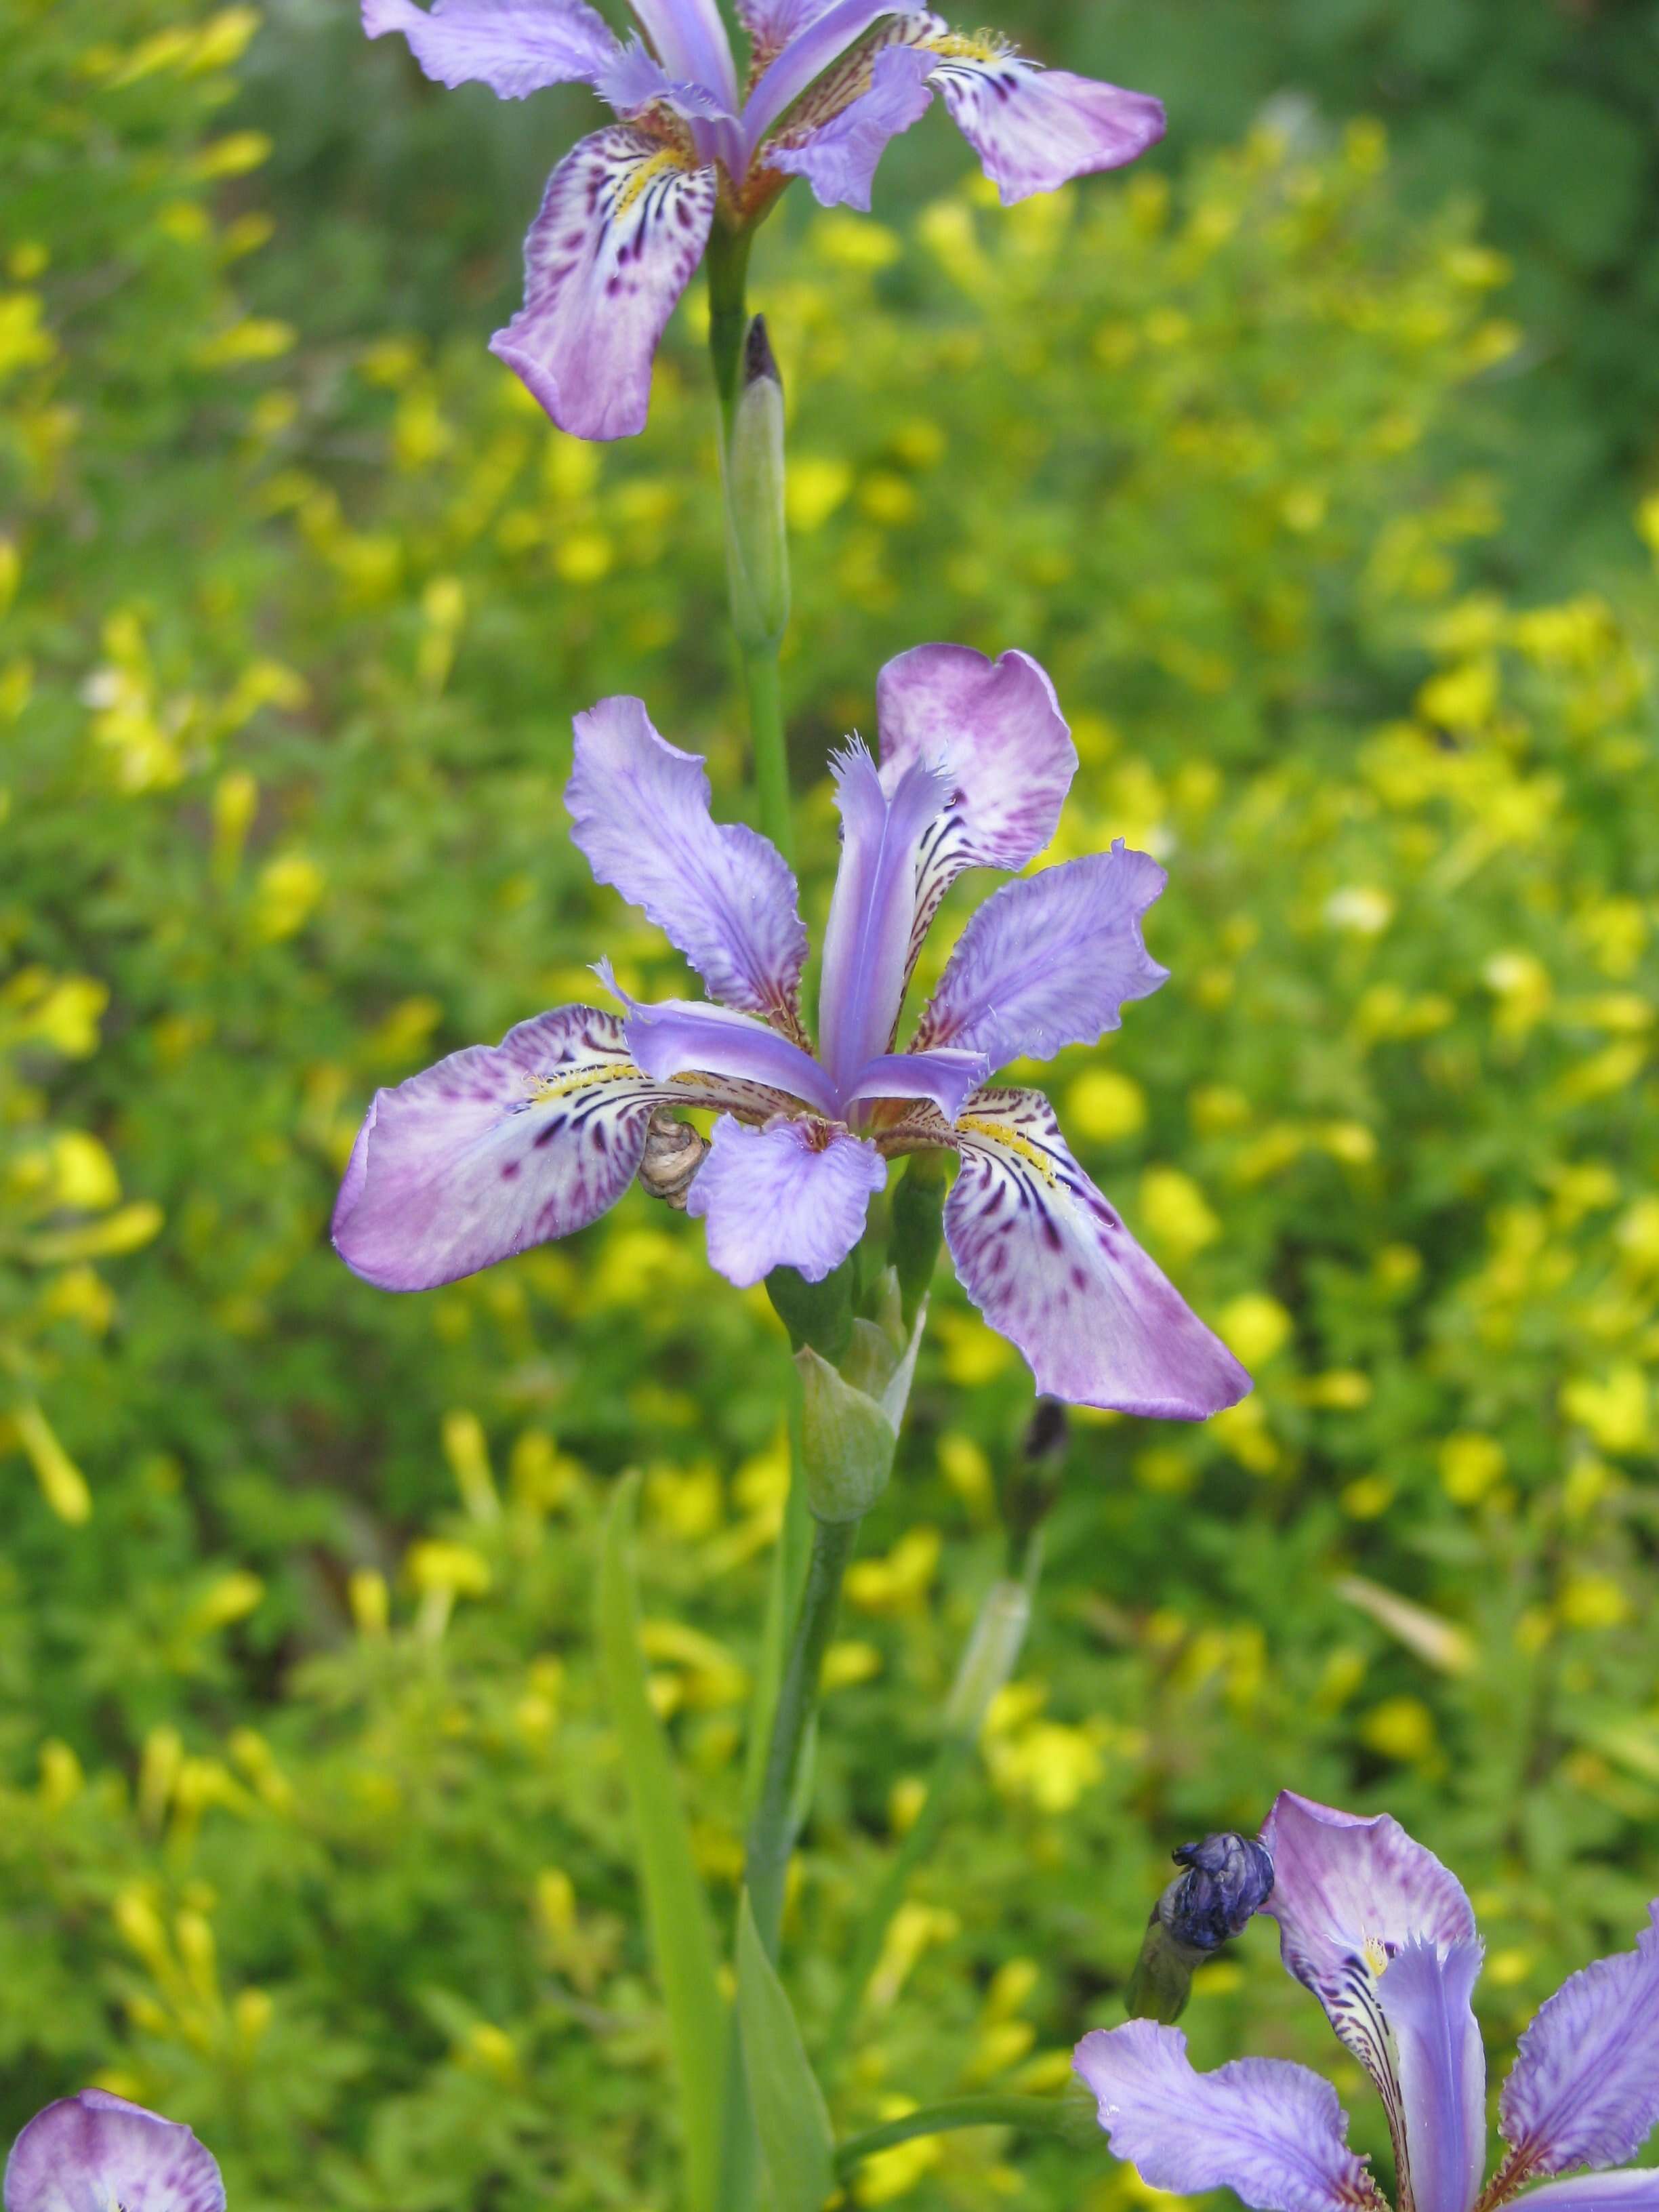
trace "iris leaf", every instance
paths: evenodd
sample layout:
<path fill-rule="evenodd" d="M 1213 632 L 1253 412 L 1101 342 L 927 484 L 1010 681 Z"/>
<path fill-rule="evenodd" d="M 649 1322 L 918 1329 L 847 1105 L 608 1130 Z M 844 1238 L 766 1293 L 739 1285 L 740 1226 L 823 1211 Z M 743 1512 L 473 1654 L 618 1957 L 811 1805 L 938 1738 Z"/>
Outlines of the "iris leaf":
<path fill-rule="evenodd" d="M 818 2212 L 835 2187 L 834 2139 L 827 2107 L 806 2055 L 787 1994 L 766 1954 L 746 1893 L 740 1909 L 738 1948 L 738 2005 L 750 2100 L 776 2212 Z"/>

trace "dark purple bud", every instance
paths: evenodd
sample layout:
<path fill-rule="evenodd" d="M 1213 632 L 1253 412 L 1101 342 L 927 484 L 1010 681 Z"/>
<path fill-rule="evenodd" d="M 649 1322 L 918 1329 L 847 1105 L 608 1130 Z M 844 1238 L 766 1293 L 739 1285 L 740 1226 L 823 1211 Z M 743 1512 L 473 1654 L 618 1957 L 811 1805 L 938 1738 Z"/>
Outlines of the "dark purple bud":
<path fill-rule="evenodd" d="M 1200 1952 L 1212 1953 L 1239 1933 L 1272 1893 L 1275 1875 L 1271 1853 L 1260 1841 L 1232 1832 L 1222 1832 L 1181 1846 L 1172 1855 L 1176 1863 L 1188 1870 L 1166 1889 L 1157 1910 L 1166 1931 L 1179 1942 Z"/>

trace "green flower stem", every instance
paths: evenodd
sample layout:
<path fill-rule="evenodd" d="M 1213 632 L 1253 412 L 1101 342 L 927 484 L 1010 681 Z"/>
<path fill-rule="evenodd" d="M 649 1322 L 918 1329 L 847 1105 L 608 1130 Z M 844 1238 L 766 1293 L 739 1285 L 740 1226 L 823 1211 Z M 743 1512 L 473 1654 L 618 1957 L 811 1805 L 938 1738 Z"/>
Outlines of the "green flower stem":
<path fill-rule="evenodd" d="M 993 1679 L 963 1698 L 961 1680 L 947 1710 L 946 1730 L 935 1754 L 921 1808 L 901 1840 L 863 1916 L 837 2008 L 828 2033 L 821 2063 L 825 2078 L 832 2075 L 844 2055 L 868 1985 L 879 1961 L 888 1929 L 903 1900 L 911 1875 L 930 1853 L 945 1822 L 956 1787 L 977 1752 L 986 1705 L 1012 1673 L 1023 1640 L 1024 1624 L 1002 1639 L 994 1657 Z M 1042 1545 L 1040 1528 L 1027 1539 L 1019 1583 L 1029 1605 L 1040 1570 Z M 969 1655 L 981 1648 L 991 1608 L 1004 1603 L 1009 1585 L 999 1583 L 988 1595 L 966 1648 Z"/>
<path fill-rule="evenodd" d="M 736 404 L 749 317 L 746 301 L 746 278 L 753 234 L 750 228 L 734 230 L 717 221 L 711 233 L 706 254 L 710 309 L 709 344 L 724 429 L 729 432 Z"/>
<path fill-rule="evenodd" d="M 757 1928 L 769 1957 L 777 1954 L 788 1861 L 795 1838 L 796 1805 L 805 1753 L 816 1711 L 823 1658 L 836 1626 L 843 1577 L 856 1543 L 860 1522 L 856 1519 L 834 1522 L 814 1520 L 806 1579 L 779 1686 L 763 1777 L 745 1845 L 745 1878 Z"/>
<path fill-rule="evenodd" d="M 740 647 L 748 707 L 761 828 L 793 867 L 794 858 L 792 815 L 788 787 L 787 750 L 777 651 Z"/>
<path fill-rule="evenodd" d="M 836 2164 L 838 2179 L 846 2179 L 863 2160 L 918 2137 L 981 2126 L 1012 2126 L 1028 2132 L 1068 2135 L 1073 2124 L 1065 2104 L 1059 2099 L 1007 2094 L 965 2098 L 921 2109 L 845 2140 L 836 2149 Z"/>

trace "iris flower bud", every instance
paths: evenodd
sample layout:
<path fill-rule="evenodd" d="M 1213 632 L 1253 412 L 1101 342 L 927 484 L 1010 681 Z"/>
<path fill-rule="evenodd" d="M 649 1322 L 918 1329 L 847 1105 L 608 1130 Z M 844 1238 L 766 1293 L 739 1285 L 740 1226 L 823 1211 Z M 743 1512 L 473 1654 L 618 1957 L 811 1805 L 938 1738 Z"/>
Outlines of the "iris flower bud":
<path fill-rule="evenodd" d="M 1154 1909 L 1127 1993 L 1127 2008 L 1131 2017 L 1147 2017 L 1170 2025 L 1185 2007 L 1195 1968 L 1238 1934 L 1272 1894 L 1274 1875 L 1272 1855 L 1261 1842 L 1233 1832 L 1222 1832 L 1181 1846 L 1171 1856 L 1185 1870 L 1168 1885 Z"/>
<path fill-rule="evenodd" d="M 724 454 L 727 549 L 733 624 L 744 648 L 775 653 L 787 625 L 790 593 L 784 501 L 785 483 L 784 407 L 781 380 L 762 316 L 756 316 L 750 326 L 744 349 L 742 384 Z"/>

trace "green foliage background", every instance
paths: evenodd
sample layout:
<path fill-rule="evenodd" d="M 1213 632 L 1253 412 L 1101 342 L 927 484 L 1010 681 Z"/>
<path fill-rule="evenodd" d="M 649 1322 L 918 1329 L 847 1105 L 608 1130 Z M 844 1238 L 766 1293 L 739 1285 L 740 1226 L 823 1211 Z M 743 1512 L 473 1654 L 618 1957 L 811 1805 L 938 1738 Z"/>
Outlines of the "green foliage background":
<path fill-rule="evenodd" d="M 737 1867 L 744 1712 L 776 1520 L 784 1344 L 760 1297 L 710 1285 L 696 1226 L 635 1198 L 572 1243 L 421 1298 L 379 1297 L 351 1280 L 324 1225 L 369 1091 L 546 1005 L 583 994 L 608 950 L 630 986 L 672 988 L 664 948 L 598 892 L 563 835 L 571 710 L 611 690 L 638 690 L 736 810 L 741 764 L 698 301 L 660 364 L 652 424 L 602 453 L 550 429 L 483 351 L 514 238 L 577 106 L 433 94 L 338 9 L 196 12 L 164 0 L 9 0 L 0 306 L 0 2099 L 13 2128 L 48 2097 L 94 2077 L 188 2118 L 215 2145 L 239 2209 L 667 2205 L 675 2158 L 664 2030 L 641 1933 L 621 1779 L 590 1643 L 597 1534 L 616 1477 L 645 1471 L 642 1575 L 659 1708 L 685 1763 L 696 1841 L 723 1915 Z M 1167 862 L 1152 944 L 1173 976 L 1100 1054 L 1071 1054 L 1048 1077 L 1080 1152 L 1260 1381 L 1237 1413 L 1198 1431 L 1084 1422 L 1075 1431 L 1032 1643 L 937 1861 L 918 1877 L 866 2013 L 860 2045 L 830 2087 L 848 2128 L 974 2085 L 1055 2088 L 1078 2033 L 1117 2018 L 1121 1988 L 1170 1847 L 1291 1785 L 1395 1813 L 1461 1869 L 1489 1945 L 1482 2016 L 1496 2049 L 1571 1966 L 1628 1944 L 1656 1884 L 1653 575 L 1620 417 L 1594 398 L 1595 332 L 1633 349 L 1633 232 L 1612 215 L 1578 264 L 1510 165 L 1521 58 L 1487 67 L 1486 10 L 1432 11 L 1464 40 L 1425 50 L 1427 11 L 1196 4 L 1151 28 L 1127 9 L 1031 10 L 1049 51 L 1147 84 L 1176 114 L 1163 165 L 1001 214 L 963 181 L 943 126 L 904 148 L 873 223 L 791 205 L 757 255 L 791 397 L 798 620 L 787 668 L 807 898 L 821 921 L 833 859 L 828 744 L 866 726 L 881 661 L 928 637 L 1021 645 L 1051 669 L 1085 760 L 1060 853 L 1123 835 Z M 956 1654 L 999 1566 L 994 1486 L 1030 1405 L 1018 1363 L 942 1279 L 898 1476 L 849 1586 L 786 1960 L 810 2046 L 823 2033 L 860 1904 L 913 1806 Z M 964 2136 L 866 2170 L 860 2199 L 1118 2208 L 1150 2195 L 1103 2155 Z M 1358 2075 L 1256 1935 L 1200 1981 L 1189 2025 L 1204 2060 L 1281 2050 L 1330 2068 L 1383 2160 Z M 1611 117 L 1641 11 L 1522 11 L 1538 78 Z M 1512 184 L 1490 228 L 1522 255 L 1517 283 L 1453 181 Z M 1248 132 L 1248 108 L 1315 67 L 1325 120 L 1283 108 Z M 1529 520 L 1567 495 L 1591 518 L 1558 563 Z M 1417 54 L 1391 161 L 1376 83 Z M 1571 162 L 1572 192 L 1613 195 L 1619 162 Z"/>

